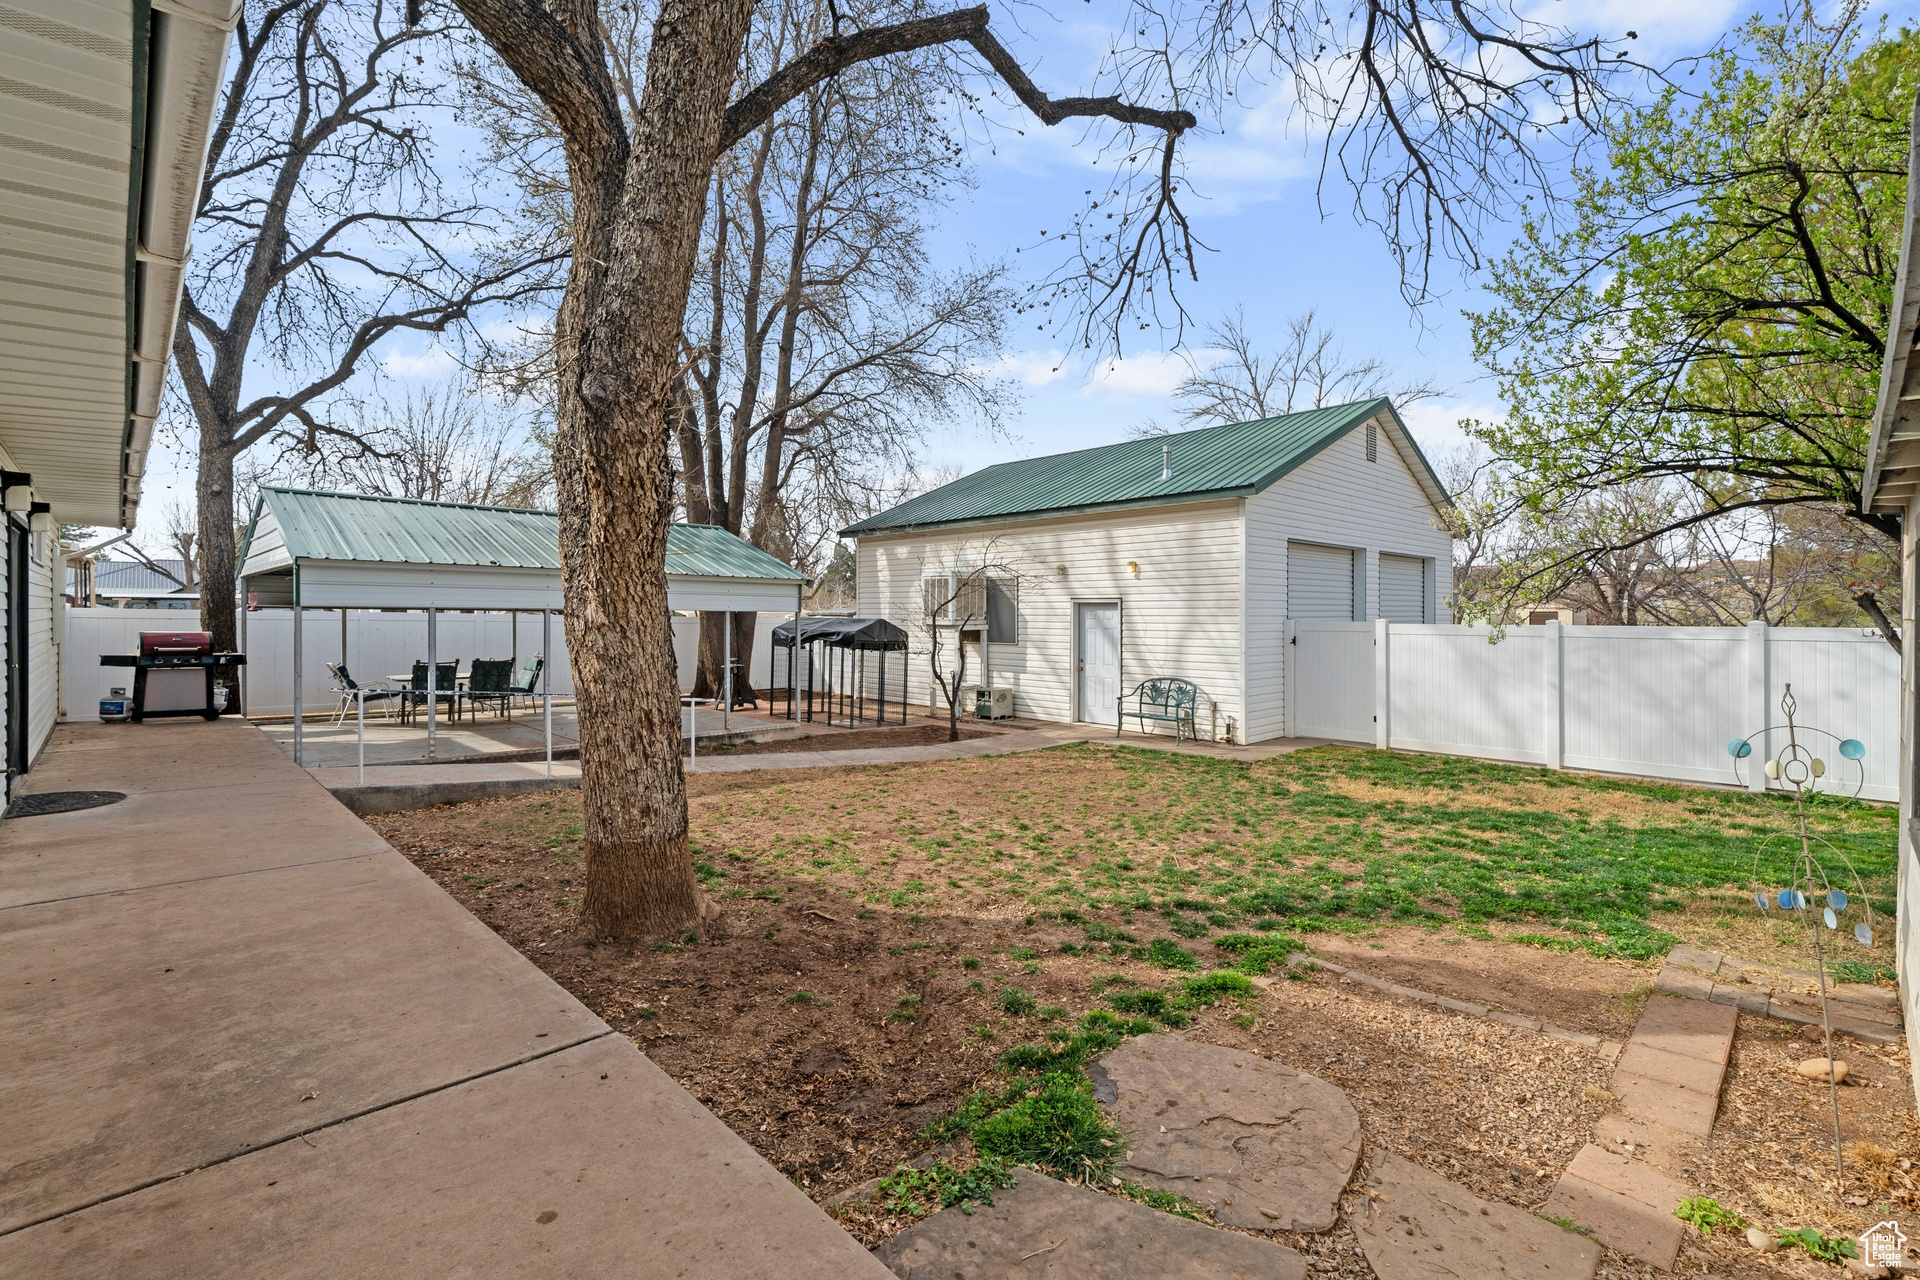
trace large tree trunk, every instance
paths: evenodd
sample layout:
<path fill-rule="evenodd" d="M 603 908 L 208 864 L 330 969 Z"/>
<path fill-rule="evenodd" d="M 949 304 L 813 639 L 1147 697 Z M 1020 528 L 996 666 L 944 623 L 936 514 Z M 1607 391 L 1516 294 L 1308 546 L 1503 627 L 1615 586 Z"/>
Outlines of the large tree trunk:
<path fill-rule="evenodd" d="M 560 383 L 557 457 L 567 632 L 578 700 L 586 865 L 583 917 L 588 931 L 604 938 L 677 931 L 698 921 L 702 905 L 688 853 L 679 696 L 663 565 L 673 493 L 668 449 L 679 369 L 679 339 L 725 107 L 752 8 L 751 0 L 677 0 L 663 6 L 655 25 L 645 89 L 616 209 L 592 209 L 604 192 L 577 170 L 574 274 L 567 301 L 592 293 L 591 301 L 566 316 L 557 339 L 579 353 Z"/>
<path fill-rule="evenodd" d="M 227 448 L 208 447 L 204 430 L 197 465 L 196 489 L 199 553 L 200 620 L 202 629 L 211 633 L 214 651 L 231 653 L 239 649 L 235 608 L 237 557 L 233 496 L 234 454 Z M 228 687 L 229 711 L 243 713 L 238 682 L 229 669 L 216 678 Z"/>

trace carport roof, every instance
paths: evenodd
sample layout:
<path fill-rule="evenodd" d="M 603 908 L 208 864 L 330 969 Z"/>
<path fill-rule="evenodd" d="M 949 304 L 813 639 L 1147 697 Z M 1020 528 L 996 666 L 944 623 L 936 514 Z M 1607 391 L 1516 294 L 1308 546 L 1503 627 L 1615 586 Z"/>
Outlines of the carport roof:
<path fill-rule="evenodd" d="M 298 561 L 318 561 L 516 568 L 559 571 L 558 514 L 549 511 L 272 487 L 261 488 L 242 558 L 244 574 L 263 572 Z M 805 575 L 718 526 L 675 524 L 668 529 L 667 574 L 675 577 L 724 578 L 802 582 Z M 282 546 L 254 545 L 264 515 L 270 516 Z"/>

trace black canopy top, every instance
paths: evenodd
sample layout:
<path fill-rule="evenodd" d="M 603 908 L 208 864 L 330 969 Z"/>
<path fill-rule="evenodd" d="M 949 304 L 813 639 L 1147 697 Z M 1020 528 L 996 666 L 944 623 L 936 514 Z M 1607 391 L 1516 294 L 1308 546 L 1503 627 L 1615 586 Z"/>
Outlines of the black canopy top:
<path fill-rule="evenodd" d="M 907 633 L 894 623 L 878 618 L 849 618 L 817 616 L 802 618 L 800 636 L 802 644 L 822 643 L 832 647 L 871 651 L 894 651 L 908 649 Z M 772 643 L 777 646 L 791 648 L 794 642 L 794 623 L 789 621 L 775 626 L 772 632 Z"/>

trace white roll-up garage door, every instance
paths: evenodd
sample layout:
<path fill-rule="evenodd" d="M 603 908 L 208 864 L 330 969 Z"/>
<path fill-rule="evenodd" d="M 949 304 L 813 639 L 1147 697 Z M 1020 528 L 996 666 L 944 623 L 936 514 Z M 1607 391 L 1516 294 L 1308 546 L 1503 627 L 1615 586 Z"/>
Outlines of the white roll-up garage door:
<path fill-rule="evenodd" d="M 1381 616 L 1391 622 L 1412 623 L 1426 623 L 1426 563 L 1424 559 L 1383 553 L 1379 558 L 1379 599 Z"/>
<path fill-rule="evenodd" d="M 1351 621 L 1356 619 L 1354 557 L 1351 550 L 1290 541 L 1288 545 L 1288 616 L 1296 620 Z"/>

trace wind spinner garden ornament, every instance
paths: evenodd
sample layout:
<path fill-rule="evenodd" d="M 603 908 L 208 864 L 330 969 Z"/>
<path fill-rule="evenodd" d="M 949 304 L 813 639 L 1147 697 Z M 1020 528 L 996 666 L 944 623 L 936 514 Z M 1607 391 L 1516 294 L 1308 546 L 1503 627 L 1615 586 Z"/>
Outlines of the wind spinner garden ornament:
<path fill-rule="evenodd" d="M 1830 842 L 1809 833 L 1806 805 L 1809 794 L 1830 794 L 1844 784 L 1818 751 L 1830 746 L 1840 759 L 1852 765 L 1852 797 L 1857 797 L 1864 785 L 1864 744 L 1796 721 L 1796 702 L 1787 683 L 1780 703 L 1785 722 L 1727 743 L 1737 776 L 1755 753 L 1754 742 L 1766 743 L 1768 734 L 1785 734 L 1785 743 L 1777 753 L 1763 761 L 1765 777 L 1790 789 L 1795 799 L 1799 846 L 1785 887 L 1758 889 L 1753 900 L 1763 915 L 1774 911 L 1803 913 L 1811 935 L 1818 984 L 1832 1118 L 1837 1178 L 1844 1180 L 1841 1129 L 1826 976 L 1823 931 L 1838 932 L 1843 915 L 1856 903 L 1866 916 L 1852 924 L 1851 935 L 1863 948 L 1874 945 L 1872 906 L 1849 859 Z M 1833 885 L 1827 869 L 1813 850 L 1817 841 L 1845 866 L 1852 893 Z M 1759 863 L 1775 837 L 1770 837 L 1755 854 L 1754 883 L 1763 885 Z M 1821 904 L 1818 916 L 1810 909 L 1815 902 Z"/>

